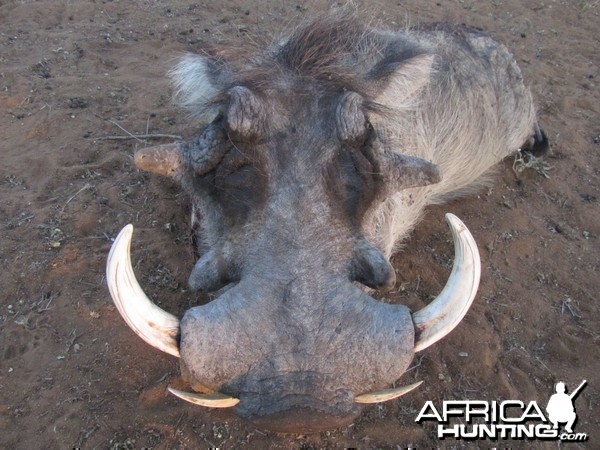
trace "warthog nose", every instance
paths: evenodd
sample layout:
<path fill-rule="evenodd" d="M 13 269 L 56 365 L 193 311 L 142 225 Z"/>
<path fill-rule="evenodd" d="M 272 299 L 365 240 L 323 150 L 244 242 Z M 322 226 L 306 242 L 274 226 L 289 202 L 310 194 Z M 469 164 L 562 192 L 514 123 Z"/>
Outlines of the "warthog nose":
<path fill-rule="evenodd" d="M 297 434 L 322 432 L 351 424 L 355 418 L 359 415 L 360 410 L 342 415 L 336 415 L 307 407 L 298 407 L 265 416 L 258 416 L 250 419 L 251 423 L 259 429 L 266 431 L 281 433 L 290 433 Z"/>

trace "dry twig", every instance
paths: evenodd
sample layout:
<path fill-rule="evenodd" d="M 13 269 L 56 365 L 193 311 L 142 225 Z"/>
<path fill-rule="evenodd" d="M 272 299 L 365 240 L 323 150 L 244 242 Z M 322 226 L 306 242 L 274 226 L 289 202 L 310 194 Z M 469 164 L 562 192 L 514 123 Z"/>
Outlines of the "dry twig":
<path fill-rule="evenodd" d="M 135 139 L 141 141 L 144 139 L 161 139 L 166 138 L 180 140 L 184 139 L 180 135 L 162 134 L 145 134 L 135 135 L 131 134 L 130 136 L 113 136 L 95 137 L 90 139 L 101 140 L 128 140 Z"/>

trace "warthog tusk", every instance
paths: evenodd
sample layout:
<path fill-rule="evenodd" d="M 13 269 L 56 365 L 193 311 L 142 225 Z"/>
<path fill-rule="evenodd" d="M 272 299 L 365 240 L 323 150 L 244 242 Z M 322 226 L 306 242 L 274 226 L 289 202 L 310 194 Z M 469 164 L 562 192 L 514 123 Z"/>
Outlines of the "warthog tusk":
<path fill-rule="evenodd" d="M 201 406 L 213 408 L 225 408 L 232 407 L 238 404 L 240 400 L 236 398 L 218 392 L 209 394 L 205 394 L 191 393 L 178 390 L 171 387 L 168 387 L 169 392 L 178 397 L 188 402 Z"/>
<path fill-rule="evenodd" d="M 481 270 L 480 258 L 476 242 L 466 226 L 455 216 L 451 214 L 446 214 L 446 219 L 449 224 L 452 233 L 455 246 L 455 257 L 452 272 L 443 290 L 430 304 L 413 314 L 412 318 L 417 332 L 417 340 L 413 351 L 421 351 L 444 337 L 454 329 L 466 314 L 474 299 L 478 288 Z"/>
<path fill-rule="evenodd" d="M 356 397 L 354 402 L 364 404 L 370 404 L 383 402 L 391 400 L 399 397 L 413 390 L 422 384 L 423 381 L 419 381 L 419 382 L 406 386 L 378 391 L 367 394 L 363 394 Z"/>
<path fill-rule="evenodd" d="M 174 316 L 162 310 L 149 300 L 136 280 L 131 264 L 130 249 L 133 227 L 130 223 L 122 229 L 113 244 L 108 257 L 106 270 L 108 286 L 113 300 L 121 315 L 132 330 L 148 343 L 160 350 L 175 356 L 179 357 L 179 320 Z"/>

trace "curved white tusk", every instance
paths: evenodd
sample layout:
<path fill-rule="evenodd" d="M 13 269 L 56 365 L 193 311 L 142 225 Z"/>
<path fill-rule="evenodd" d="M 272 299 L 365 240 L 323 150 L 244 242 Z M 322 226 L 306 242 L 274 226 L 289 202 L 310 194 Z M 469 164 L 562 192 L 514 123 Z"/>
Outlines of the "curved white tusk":
<path fill-rule="evenodd" d="M 378 391 L 367 394 L 363 394 L 356 397 L 354 402 L 364 404 L 370 404 L 383 402 L 391 400 L 400 397 L 413 390 L 422 384 L 422 381 L 406 386 Z"/>
<path fill-rule="evenodd" d="M 215 408 L 225 408 L 232 407 L 238 404 L 240 400 L 236 398 L 218 392 L 209 394 L 201 394 L 184 392 L 170 387 L 168 387 L 169 392 L 178 397 L 188 402 L 201 406 Z"/>
<path fill-rule="evenodd" d="M 414 351 L 421 351 L 444 337 L 456 327 L 467 312 L 473 301 L 478 288 L 481 270 L 480 258 L 476 242 L 466 226 L 454 214 L 446 214 L 446 218 L 453 236 L 455 247 L 455 259 L 451 274 L 444 288 L 434 301 L 412 315 L 418 338 L 415 344 Z"/>
<path fill-rule="evenodd" d="M 179 320 L 174 316 L 164 311 L 150 301 L 145 294 L 136 279 L 131 265 L 130 248 L 133 226 L 129 224 L 123 228 L 115 240 L 110 251 L 107 262 L 106 272 L 109 291 L 118 310 L 131 329 L 149 344 L 166 353 L 179 357 Z"/>

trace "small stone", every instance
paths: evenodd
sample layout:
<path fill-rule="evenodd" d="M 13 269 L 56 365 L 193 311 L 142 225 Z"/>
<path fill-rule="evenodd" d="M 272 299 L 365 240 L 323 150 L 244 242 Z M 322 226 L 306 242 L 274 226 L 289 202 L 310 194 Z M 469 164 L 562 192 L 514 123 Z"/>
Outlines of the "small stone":
<path fill-rule="evenodd" d="M 50 232 L 49 237 L 54 241 L 60 241 L 64 240 L 65 236 L 64 232 L 59 228 L 53 228 Z"/>

